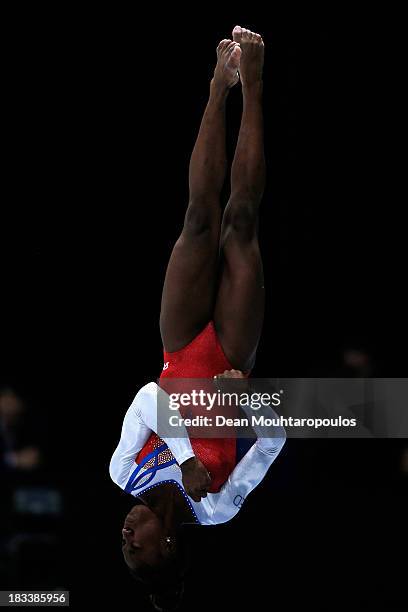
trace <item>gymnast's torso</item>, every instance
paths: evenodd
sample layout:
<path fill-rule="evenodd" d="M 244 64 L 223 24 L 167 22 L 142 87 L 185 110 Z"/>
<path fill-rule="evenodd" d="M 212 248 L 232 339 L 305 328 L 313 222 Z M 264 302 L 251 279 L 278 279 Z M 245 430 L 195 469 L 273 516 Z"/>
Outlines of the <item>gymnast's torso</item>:
<path fill-rule="evenodd" d="M 110 474 L 115 483 L 128 493 L 135 497 L 165 483 L 172 483 L 180 490 L 191 510 L 192 522 L 209 525 L 222 523 L 232 519 L 240 509 L 247 495 L 262 479 L 283 446 L 285 435 L 259 438 L 240 461 L 236 463 L 236 441 L 234 437 L 222 438 L 194 438 L 190 440 L 187 435 L 181 438 L 162 439 L 157 434 L 157 405 L 158 394 L 166 394 L 170 389 L 170 381 L 201 377 L 203 386 L 212 384 L 213 376 L 231 368 L 219 342 L 212 322 L 210 321 L 195 339 L 184 348 L 174 353 L 164 352 L 164 367 L 158 384 L 150 382 L 139 390 L 125 416 L 120 442 L 111 459 Z M 197 503 L 187 494 L 183 486 L 180 465 L 192 456 L 199 458 L 211 475 L 211 486 L 207 496 Z"/>

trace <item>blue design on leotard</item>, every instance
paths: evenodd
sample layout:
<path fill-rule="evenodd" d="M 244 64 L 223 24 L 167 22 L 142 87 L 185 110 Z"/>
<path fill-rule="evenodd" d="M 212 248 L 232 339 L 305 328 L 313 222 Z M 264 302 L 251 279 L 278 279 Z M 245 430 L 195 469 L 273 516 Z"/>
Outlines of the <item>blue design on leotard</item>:
<path fill-rule="evenodd" d="M 162 445 L 148 454 L 134 470 L 129 478 L 124 490 L 127 494 L 146 486 L 154 477 L 158 471 L 167 467 L 177 462 L 174 458 L 159 465 L 158 461 L 160 453 L 168 449 L 167 443 Z M 154 462 L 153 466 L 142 473 L 140 473 L 145 464 L 151 460 L 154 457 Z M 146 475 L 150 475 L 142 484 L 138 485 L 141 479 L 146 478 Z"/>

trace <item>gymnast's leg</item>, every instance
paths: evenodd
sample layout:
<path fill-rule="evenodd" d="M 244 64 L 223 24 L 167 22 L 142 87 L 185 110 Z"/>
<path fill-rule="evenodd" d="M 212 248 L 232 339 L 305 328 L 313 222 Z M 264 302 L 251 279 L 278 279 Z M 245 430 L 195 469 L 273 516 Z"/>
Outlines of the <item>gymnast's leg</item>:
<path fill-rule="evenodd" d="M 262 76 L 264 52 L 264 43 L 259 35 L 237 26 L 233 32 L 233 39 L 240 43 L 241 49 L 240 75 L 242 83 L 243 103 L 243 111 L 238 141 L 231 172 L 231 194 L 223 216 L 220 242 L 222 262 L 222 272 L 215 305 L 214 321 L 217 332 L 226 355 L 233 367 L 243 370 L 250 370 L 253 366 L 263 323 L 264 305 L 264 290 L 263 267 L 258 243 L 257 228 L 258 210 L 263 194 L 265 183 L 265 164 L 263 139 L 262 88 Z"/>
<path fill-rule="evenodd" d="M 238 81 L 237 71 L 241 54 L 239 43 L 229 40 L 222 40 L 217 49 L 217 63 L 211 83 L 209 99 L 191 158 L 189 172 L 189 202 L 182 231 L 173 249 L 167 269 L 162 296 L 160 320 L 160 327 L 163 344 L 166 351 L 173 352 L 182 348 L 192 340 L 212 317 L 213 313 L 218 261 L 220 228 L 221 222 L 220 194 L 226 174 L 225 127 L 225 104 L 229 89 Z"/>

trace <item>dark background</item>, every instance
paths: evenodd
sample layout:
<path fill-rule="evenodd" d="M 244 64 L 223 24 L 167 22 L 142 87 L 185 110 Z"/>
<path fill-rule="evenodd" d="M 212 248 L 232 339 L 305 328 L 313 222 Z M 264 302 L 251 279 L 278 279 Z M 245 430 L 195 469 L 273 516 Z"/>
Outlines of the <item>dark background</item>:
<path fill-rule="evenodd" d="M 4 167 L 7 184 L 1 239 L 1 384 L 14 386 L 25 398 L 37 422 L 42 424 L 45 465 L 36 475 L 2 473 L 2 544 L 15 532 L 53 532 L 57 543 L 41 565 L 34 549 L 18 571 L 3 551 L 1 587 L 42 588 L 60 585 L 70 589 L 74 608 L 82 599 L 116 603 L 118 609 L 144 609 L 120 557 L 120 521 L 129 502 L 108 478 L 108 464 L 118 439 L 123 415 L 138 388 L 158 375 L 163 364 L 158 322 L 161 289 L 168 257 L 181 226 L 186 205 L 188 161 L 206 99 L 218 41 L 237 23 L 260 32 L 266 43 L 265 80 L 265 125 L 268 183 L 262 207 L 260 233 L 266 275 L 267 313 L 254 376 L 353 376 L 344 363 L 344 349 L 355 348 L 369 355 L 372 376 L 406 376 L 406 307 L 402 293 L 405 272 L 399 152 L 402 75 L 399 64 L 402 46 L 397 15 L 283 15 L 255 10 L 224 14 L 203 6 L 183 13 L 142 16 L 111 13 L 12 15 L 7 21 L 10 38 L 6 59 L 9 139 Z M 293 605 L 325 610 L 364 608 L 375 603 L 383 610 L 402 609 L 401 560 L 405 530 L 406 475 L 401 468 L 404 440 L 289 440 L 265 481 L 232 523 L 214 528 L 190 530 L 196 553 L 186 594 L 185 609 L 247 609 L 248 602 L 259 609 Z M 42 483 L 62 493 L 62 512 L 55 518 L 19 516 L 13 509 L 13 489 Z M 229 152 L 233 151 L 239 123 L 240 95 L 238 87 L 229 97 Z"/>

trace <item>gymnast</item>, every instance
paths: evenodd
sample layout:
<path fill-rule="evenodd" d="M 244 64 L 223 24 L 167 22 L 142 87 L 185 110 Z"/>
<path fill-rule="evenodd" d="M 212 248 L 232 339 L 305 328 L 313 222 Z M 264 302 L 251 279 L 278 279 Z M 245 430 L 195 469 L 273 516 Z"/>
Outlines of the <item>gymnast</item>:
<path fill-rule="evenodd" d="M 248 493 L 260 483 L 285 442 L 285 430 L 275 431 L 271 438 L 260 435 L 242 459 L 237 461 L 236 438 L 189 439 L 188 433 L 178 438 L 157 436 L 157 393 L 166 393 L 166 383 L 172 379 L 246 379 L 254 365 L 264 315 L 264 277 L 257 232 L 259 206 L 264 192 L 265 170 L 262 103 L 264 43 L 260 35 L 236 25 L 230 39 L 221 40 L 217 49 L 217 60 L 208 100 L 189 165 L 189 201 L 182 230 L 170 256 L 163 288 L 160 318 L 160 328 L 164 351 L 164 363 L 159 383 L 149 382 L 137 394 L 125 416 L 120 441 L 110 461 L 110 476 L 119 487 L 134 497 L 135 504 L 125 519 L 122 529 L 122 543 L 124 559 L 134 577 L 151 586 L 151 600 L 156 609 L 171 609 L 171 601 L 177 602 L 180 597 L 185 560 L 185 549 L 181 535 L 181 525 L 188 523 L 211 525 L 227 522 L 236 515 Z M 230 198 L 222 210 L 220 195 L 226 176 L 225 111 L 229 90 L 240 82 L 242 87 L 243 107 L 239 136 L 232 165 Z"/>

